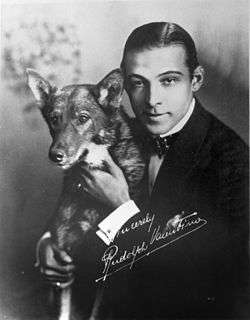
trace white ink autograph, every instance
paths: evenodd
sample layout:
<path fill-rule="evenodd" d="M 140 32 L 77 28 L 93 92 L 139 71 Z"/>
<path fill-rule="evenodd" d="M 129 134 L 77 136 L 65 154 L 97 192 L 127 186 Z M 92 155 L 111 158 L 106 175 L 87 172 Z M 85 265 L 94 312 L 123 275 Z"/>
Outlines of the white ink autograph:
<path fill-rule="evenodd" d="M 96 279 L 95 282 L 105 281 L 107 277 L 127 267 L 131 269 L 136 262 L 144 258 L 161 249 L 201 228 L 207 224 L 207 220 L 199 217 L 197 212 L 194 212 L 186 216 L 177 215 L 172 219 L 167 222 L 166 226 L 156 225 L 158 226 L 152 228 L 155 216 L 147 214 L 146 217 L 130 225 L 130 226 L 120 230 L 120 234 L 123 234 L 138 228 L 146 223 L 150 224 L 147 230 L 148 239 L 144 239 L 138 244 L 133 245 L 132 249 L 126 249 L 119 253 L 119 247 L 115 244 L 108 247 L 105 251 L 102 257 L 102 261 L 104 265 L 102 272 L 102 276 Z M 153 249 L 153 245 L 156 245 Z"/>
<path fill-rule="evenodd" d="M 128 226 L 124 228 L 122 228 L 117 232 L 116 237 L 117 238 L 122 234 L 124 234 L 134 230 L 136 230 L 142 226 L 146 224 L 150 224 L 149 225 L 147 232 L 150 232 L 152 226 L 154 221 L 155 216 L 154 213 L 151 217 L 149 213 L 147 213 L 145 217 L 142 218 L 137 221 L 132 223 Z"/>

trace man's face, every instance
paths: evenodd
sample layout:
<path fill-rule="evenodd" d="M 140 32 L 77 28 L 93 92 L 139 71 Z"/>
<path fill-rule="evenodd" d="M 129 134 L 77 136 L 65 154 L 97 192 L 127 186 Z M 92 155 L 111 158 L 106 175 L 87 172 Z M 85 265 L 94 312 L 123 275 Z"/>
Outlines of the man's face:
<path fill-rule="evenodd" d="M 133 110 L 136 116 L 150 133 L 154 135 L 158 135 L 166 133 L 180 121 L 186 113 L 193 97 L 193 92 L 192 83 L 186 61 L 186 52 L 182 45 L 170 45 L 169 47 L 146 49 L 142 51 L 132 51 L 128 52 L 125 58 L 126 82 L 126 90 L 129 96 Z"/>

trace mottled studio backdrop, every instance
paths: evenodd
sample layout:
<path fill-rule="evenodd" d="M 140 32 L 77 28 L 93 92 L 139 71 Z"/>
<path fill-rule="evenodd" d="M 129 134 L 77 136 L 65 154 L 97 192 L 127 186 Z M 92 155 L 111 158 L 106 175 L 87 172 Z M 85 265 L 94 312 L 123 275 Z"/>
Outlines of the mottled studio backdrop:
<path fill-rule="evenodd" d="M 106 73 L 119 66 L 125 39 L 136 26 L 152 21 L 172 21 L 178 23 L 189 31 L 196 41 L 201 64 L 206 68 L 206 81 L 198 96 L 206 107 L 237 132 L 244 140 L 248 141 L 248 1 L 215 0 L 149 1 L 69 1 L 65 2 L 53 1 L 36 2 L 30 1 L 12 1 L 2 5 L 1 55 L 0 152 L 0 201 L 1 205 L 0 224 L 0 319 L 38 319 L 43 313 L 38 310 L 42 300 L 36 293 L 41 281 L 33 267 L 36 242 L 43 232 L 47 221 L 53 210 L 60 189 L 61 172 L 50 164 L 47 156 L 50 139 L 47 128 L 39 113 L 34 106 L 33 100 L 25 84 L 24 68 L 29 67 L 35 68 L 58 86 L 71 83 L 98 82 Z M 129 107 L 128 101 L 125 96 L 124 103 Z"/>

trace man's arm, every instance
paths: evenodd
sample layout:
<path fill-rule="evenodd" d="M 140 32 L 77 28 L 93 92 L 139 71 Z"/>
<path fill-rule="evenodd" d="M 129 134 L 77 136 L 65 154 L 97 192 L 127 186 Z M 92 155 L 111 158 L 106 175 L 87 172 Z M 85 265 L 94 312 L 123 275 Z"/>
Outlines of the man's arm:
<path fill-rule="evenodd" d="M 125 223 L 129 220 L 134 216 L 140 212 L 139 208 L 136 205 L 133 200 L 129 200 L 121 205 L 111 213 L 103 220 L 98 224 L 98 228 L 100 228 L 96 231 L 96 235 L 106 243 L 104 244 L 110 245 L 114 240 L 117 233 Z"/>
<path fill-rule="evenodd" d="M 225 217 L 229 223 L 229 242 L 227 243 L 228 253 L 231 257 L 232 261 L 232 268 L 231 281 L 238 285 L 244 282 L 249 276 L 249 157 L 248 148 L 242 140 L 231 131 L 227 130 L 223 136 L 223 143 L 219 143 L 215 145 L 214 152 L 217 156 L 215 166 L 219 183 L 218 187 L 217 202 L 217 208 L 219 215 Z"/>
<path fill-rule="evenodd" d="M 107 153 L 105 161 L 110 172 L 105 172 L 100 170 L 94 169 L 87 173 L 83 171 L 82 178 L 85 182 L 84 188 L 87 189 L 87 192 L 110 207 L 110 214 L 99 223 L 97 232 L 89 235 L 90 245 L 95 247 L 99 255 L 103 253 L 107 247 L 112 241 L 120 228 L 134 217 L 139 216 L 139 210 L 133 201 L 130 199 L 127 182 L 121 170 L 113 161 L 110 155 Z M 55 278 L 67 273 L 67 267 L 71 270 L 72 260 L 66 259 L 64 252 L 58 253 L 56 249 L 53 245 L 49 233 L 45 233 L 43 237 L 39 241 L 37 247 L 37 265 L 39 265 L 41 271 L 47 278 L 53 274 L 53 278 Z M 60 259 L 56 259 L 58 256 Z"/>

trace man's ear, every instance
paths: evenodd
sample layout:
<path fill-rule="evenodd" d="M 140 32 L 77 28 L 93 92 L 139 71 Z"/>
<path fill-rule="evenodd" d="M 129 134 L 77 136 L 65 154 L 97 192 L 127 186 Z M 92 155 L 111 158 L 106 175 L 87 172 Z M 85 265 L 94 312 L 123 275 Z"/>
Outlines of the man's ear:
<path fill-rule="evenodd" d="M 97 84 L 95 90 L 95 94 L 100 105 L 104 108 L 110 109 L 111 110 L 115 108 L 119 108 L 120 103 L 122 98 L 123 90 L 123 86 L 124 82 L 122 73 L 120 69 L 116 69 L 112 71 L 106 76 L 106 77 Z"/>
<path fill-rule="evenodd" d="M 201 87 L 203 83 L 204 79 L 204 70 L 202 66 L 198 66 L 198 68 L 197 66 L 193 73 L 192 84 L 192 90 L 193 92 L 197 92 Z"/>
<path fill-rule="evenodd" d="M 42 108 L 47 100 L 51 92 L 52 88 L 49 82 L 47 81 L 33 69 L 26 69 L 27 78 L 27 82 L 40 108 Z"/>

